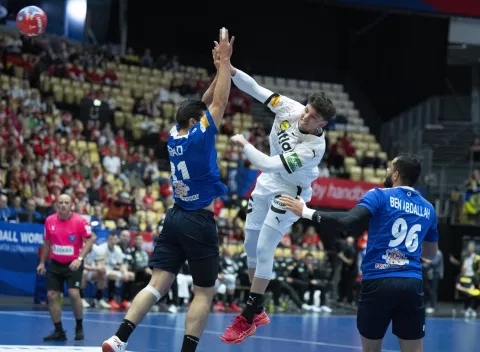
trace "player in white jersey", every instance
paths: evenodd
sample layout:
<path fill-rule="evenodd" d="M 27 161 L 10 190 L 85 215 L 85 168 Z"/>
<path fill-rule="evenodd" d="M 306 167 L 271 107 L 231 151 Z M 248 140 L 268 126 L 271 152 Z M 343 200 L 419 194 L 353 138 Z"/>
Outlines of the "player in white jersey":
<path fill-rule="evenodd" d="M 252 164 L 262 172 L 250 199 L 247 212 L 245 243 L 249 273 L 252 285 L 245 309 L 227 329 L 221 340 L 226 343 L 237 344 L 254 333 L 257 327 L 268 324 L 270 320 L 263 309 L 263 296 L 272 275 L 274 252 L 281 239 L 298 217 L 291 212 L 286 210 L 279 200 L 281 193 L 302 197 L 306 203 L 311 199 L 312 193 L 311 184 L 318 176 L 318 166 L 325 152 L 326 145 L 323 129 L 336 112 L 334 106 L 324 93 L 314 93 L 310 95 L 306 106 L 289 98 L 275 93 L 257 84 L 255 80 L 243 72 L 232 67 L 231 71 L 233 83 L 240 89 L 266 105 L 275 113 L 275 119 L 270 135 L 270 157 L 259 151 L 241 135 L 232 136 L 232 143 L 241 147 Z"/>

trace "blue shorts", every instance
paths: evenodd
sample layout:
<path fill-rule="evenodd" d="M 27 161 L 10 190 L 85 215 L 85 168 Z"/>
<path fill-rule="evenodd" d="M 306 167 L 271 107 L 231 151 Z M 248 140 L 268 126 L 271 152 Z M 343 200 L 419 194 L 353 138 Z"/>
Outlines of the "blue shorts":
<path fill-rule="evenodd" d="M 367 339 L 376 340 L 383 338 L 388 328 L 391 321 L 392 323 L 392 333 L 402 340 L 416 340 L 425 337 L 425 308 L 424 301 L 423 284 L 422 280 L 415 278 L 392 277 L 390 278 L 381 278 L 377 279 L 363 280 L 358 304 L 357 327 L 361 335 Z"/>
<path fill-rule="evenodd" d="M 194 285 L 201 287 L 213 287 L 218 276 L 219 254 L 218 234 L 213 212 L 204 209 L 191 211 L 186 210 L 175 204 L 174 207 L 168 210 L 164 222 L 163 228 L 161 233 L 155 242 L 155 246 L 151 257 L 149 263 L 150 268 L 158 268 L 177 275 L 180 269 L 187 259 L 189 265 Z"/>

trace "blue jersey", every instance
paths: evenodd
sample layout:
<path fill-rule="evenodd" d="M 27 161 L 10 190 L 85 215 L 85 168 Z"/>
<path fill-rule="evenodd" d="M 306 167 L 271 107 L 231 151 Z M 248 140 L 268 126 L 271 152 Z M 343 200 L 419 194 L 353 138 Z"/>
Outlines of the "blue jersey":
<path fill-rule="evenodd" d="M 367 208 L 372 216 L 370 220 L 366 253 L 361 266 L 363 279 L 371 279 L 387 277 L 406 277 L 422 279 L 421 251 L 423 241 L 438 242 L 437 219 L 433 206 L 411 187 L 397 187 L 385 189 L 375 188 L 369 191 L 360 201 L 358 205 Z"/>
<path fill-rule="evenodd" d="M 197 210 L 207 207 L 216 198 L 225 194 L 227 190 L 225 186 L 220 180 L 220 171 L 217 162 L 217 152 L 215 146 L 215 139 L 218 132 L 210 112 L 207 110 L 205 115 L 201 118 L 200 122 L 196 124 L 189 130 L 188 135 L 178 136 L 178 127 L 176 126 L 171 129 L 167 146 L 170 158 L 171 172 L 171 180 L 174 193 L 175 202 L 181 207 L 186 210 Z"/>

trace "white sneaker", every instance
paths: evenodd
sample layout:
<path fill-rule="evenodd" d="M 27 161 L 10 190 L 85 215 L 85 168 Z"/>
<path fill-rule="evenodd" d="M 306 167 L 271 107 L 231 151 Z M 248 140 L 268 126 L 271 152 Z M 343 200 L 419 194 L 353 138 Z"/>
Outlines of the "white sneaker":
<path fill-rule="evenodd" d="M 116 336 L 113 336 L 107 340 L 103 342 L 102 347 L 102 352 L 125 352 L 128 344 L 123 342 Z"/>
<path fill-rule="evenodd" d="M 478 318 L 477 317 L 477 312 L 476 311 L 472 309 L 471 313 L 471 317 L 474 319 Z"/>
<path fill-rule="evenodd" d="M 177 313 L 178 311 L 177 307 L 176 306 L 172 304 L 172 305 L 169 306 L 168 311 L 171 313 Z"/>
<path fill-rule="evenodd" d="M 323 311 L 322 310 L 320 307 L 315 306 L 311 306 L 313 312 L 319 313 Z"/>
<path fill-rule="evenodd" d="M 158 305 L 153 305 L 150 310 L 152 312 L 159 312 L 159 310 L 160 310 Z"/>
<path fill-rule="evenodd" d="M 435 312 L 435 309 L 431 307 L 430 307 L 426 309 L 426 313 L 429 314 L 431 314 Z"/>
<path fill-rule="evenodd" d="M 100 300 L 96 300 L 95 303 L 96 303 L 96 307 L 99 307 L 105 309 L 109 309 L 112 307 L 109 304 L 102 299 Z"/>
<path fill-rule="evenodd" d="M 332 311 L 333 310 L 329 307 L 325 305 L 324 305 L 320 307 L 321 310 L 326 313 L 331 313 Z"/>
<path fill-rule="evenodd" d="M 306 304 L 302 304 L 301 308 L 306 311 L 311 311 L 313 307 L 309 305 Z"/>
<path fill-rule="evenodd" d="M 471 308 L 469 308 L 465 311 L 464 315 L 466 319 L 470 318 L 471 314 Z"/>
<path fill-rule="evenodd" d="M 90 305 L 84 297 L 82 300 L 83 309 L 84 308 L 90 308 Z"/>

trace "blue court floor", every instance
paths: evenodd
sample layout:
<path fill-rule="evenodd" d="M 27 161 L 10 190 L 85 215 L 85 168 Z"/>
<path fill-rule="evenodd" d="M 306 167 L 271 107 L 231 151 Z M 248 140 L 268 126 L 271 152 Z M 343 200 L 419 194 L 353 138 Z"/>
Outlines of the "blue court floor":
<path fill-rule="evenodd" d="M 240 345 L 226 345 L 218 339 L 234 316 L 230 314 L 212 314 L 196 351 L 235 352 L 252 351 L 272 352 L 321 351 L 327 352 L 360 351 L 361 347 L 354 316 L 288 315 L 272 315 L 270 324 L 257 330 L 256 334 L 246 340 Z M 99 352 L 102 341 L 113 335 L 124 316 L 123 312 L 118 313 L 94 311 L 85 313 L 84 320 L 85 340 L 81 342 L 74 342 L 73 337 L 75 321 L 71 311 L 63 311 L 63 326 L 67 330 L 68 342 L 47 344 L 41 339 L 54 329 L 47 311 L 0 311 L 0 352 L 25 351 L 76 351 Z M 185 314 L 150 313 L 130 338 L 128 351 L 141 351 L 170 352 L 180 351 L 183 337 Z M 424 350 L 439 352 L 480 352 L 480 320 L 467 322 L 462 319 L 438 318 L 428 318 Z M 398 342 L 389 329 L 383 346 L 385 351 L 399 351 Z"/>

